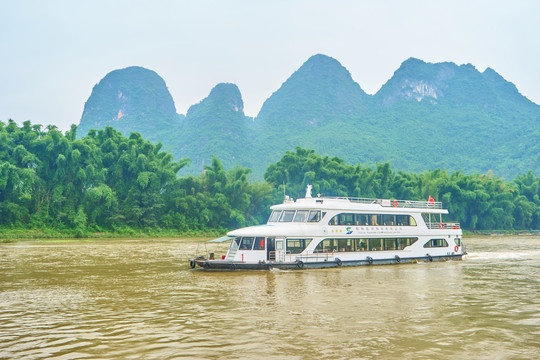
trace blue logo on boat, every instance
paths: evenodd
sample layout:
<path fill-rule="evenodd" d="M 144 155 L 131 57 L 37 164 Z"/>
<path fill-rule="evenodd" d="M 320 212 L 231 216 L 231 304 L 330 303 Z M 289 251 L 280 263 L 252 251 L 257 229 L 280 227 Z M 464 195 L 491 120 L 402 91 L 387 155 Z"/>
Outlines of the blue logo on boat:
<path fill-rule="evenodd" d="M 352 234 L 352 232 L 353 232 L 351 227 L 347 227 L 346 230 L 347 231 L 346 234 Z"/>

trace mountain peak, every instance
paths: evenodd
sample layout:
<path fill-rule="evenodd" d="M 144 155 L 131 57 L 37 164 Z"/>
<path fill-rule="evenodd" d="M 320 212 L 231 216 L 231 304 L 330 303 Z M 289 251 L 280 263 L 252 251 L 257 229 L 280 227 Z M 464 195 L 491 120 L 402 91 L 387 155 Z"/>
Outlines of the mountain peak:
<path fill-rule="evenodd" d="M 222 101 L 229 105 L 234 111 L 238 111 L 243 112 L 244 106 L 242 98 L 241 93 L 237 85 L 230 83 L 219 83 L 212 89 L 208 97 L 209 98 L 214 98 L 217 100 Z"/>
<path fill-rule="evenodd" d="M 348 70 L 334 58 L 321 54 L 317 54 L 310 57 L 298 70 L 294 72 L 270 98 L 265 101 L 257 117 L 258 122 L 272 124 L 282 124 L 287 127 L 317 127 L 328 121 L 337 117 L 339 113 L 357 113 L 365 108 L 368 96 L 352 78 Z M 292 108 L 293 112 L 288 111 Z"/>
<path fill-rule="evenodd" d="M 239 113 L 243 118 L 244 114 L 243 110 L 244 108 L 242 97 L 237 85 L 230 83 L 219 83 L 213 88 L 208 96 L 200 102 L 190 107 L 185 118 L 199 118 L 198 113 L 201 111 L 210 111 L 210 109 L 215 110 L 221 113 L 225 112 L 230 113 Z"/>
<path fill-rule="evenodd" d="M 302 67 L 305 68 L 314 67 L 318 67 L 320 71 L 320 69 L 325 67 L 330 69 L 335 68 L 343 68 L 343 67 L 339 62 L 339 61 L 329 56 L 322 54 L 317 54 L 312 56 L 304 63 Z"/>
<path fill-rule="evenodd" d="M 173 100 L 163 79 L 154 71 L 138 66 L 134 66 L 116 70 L 108 73 L 99 83 L 95 85 L 89 98 L 85 104 L 79 127 L 79 135 L 84 135 L 91 129 L 99 129 L 109 125 L 126 134 L 132 131 L 136 131 L 148 124 L 154 124 L 158 121 L 164 125 L 176 122 L 178 118 Z"/>
<path fill-rule="evenodd" d="M 481 74 L 471 63 L 459 66 L 452 62 L 430 63 L 414 58 L 409 58 L 401 64 L 392 77 L 379 91 L 376 95 L 377 100 L 388 106 L 400 101 L 425 101 L 436 104 L 444 100 L 462 104 L 477 100 L 485 104 L 493 103 L 492 94 Z M 475 88 L 476 92 L 482 95 L 476 99 L 462 92 L 462 88 L 466 83 L 468 88 Z"/>
<path fill-rule="evenodd" d="M 349 83 L 354 83 L 360 89 L 359 85 L 355 83 L 350 73 L 338 60 L 323 54 L 317 54 L 310 57 L 287 81 L 284 85 L 290 80 L 303 81 L 311 81 L 315 80 L 325 86 L 332 86 L 337 81 Z"/>

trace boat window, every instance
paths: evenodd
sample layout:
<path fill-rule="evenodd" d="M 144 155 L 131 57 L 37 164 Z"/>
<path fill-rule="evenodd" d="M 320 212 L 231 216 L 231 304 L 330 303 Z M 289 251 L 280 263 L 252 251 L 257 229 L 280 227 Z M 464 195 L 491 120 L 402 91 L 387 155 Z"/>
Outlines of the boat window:
<path fill-rule="evenodd" d="M 254 239 L 253 237 L 242 237 L 242 239 L 240 245 L 240 250 L 251 250 L 253 245 Z"/>
<path fill-rule="evenodd" d="M 281 214 L 281 212 L 279 209 L 278 211 L 274 210 L 271 214 L 269 219 L 268 222 L 278 222 L 279 219 Z"/>
<path fill-rule="evenodd" d="M 397 250 L 398 248 L 397 241 L 394 237 L 394 239 L 384 239 L 383 246 L 384 244 L 384 250 Z"/>
<path fill-rule="evenodd" d="M 396 215 L 396 225 L 401 226 L 417 226 L 415 219 L 410 215 Z"/>
<path fill-rule="evenodd" d="M 300 253 L 308 246 L 312 239 L 291 239 L 289 238 L 286 240 L 287 244 L 287 252 L 293 254 L 298 254 Z"/>
<path fill-rule="evenodd" d="M 339 239 L 338 242 L 338 251 L 341 252 L 351 252 L 353 251 L 354 243 L 354 239 Z"/>
<path fill-rule="evenodd" d="M 454 241 L 456 245 L 461 246 L 461 242 L 460 238 L 455 238 Z"/>
<path fill-rule="evenodd" d="M 408 246 L 409 246 L 415 243 L 418 239 L 419 238 L 399 238 L 397 239 L 398 243 L 398 249 L 401 250 Z"/>
<path fill-rule="evenodd" d="M 368 239 L 354 239 L 355 241 L 355 247 L 354 251 L 367 251 L 368 245 Z"/>
<path fill-rule="evenodd" d="M 310 210 L 309 213 L 307 221 L 310 222 L 319 222 L 321 219 L 321 211 L 319 210 Z"/>
<path fill-rule="evenodd" d="M 284 210 L 279 221 L 282 222 L 291 222 L 293 219 L 295 214 L 295 210 Z"/>
<path fill-rule="evenodd" d="M 378 251 L 382 250 L 382 239 L 369 239 L 369 251 Z"/>
<path fill-rule="evenodd" d="M 309 212 L 308 210 L 297 210 L 293 222 L 305 222 L 308 216 Z"/>
<path fill-rule="evenodd" d="M 337 243 L 336 239 L 325 239 L 319 243 L 314 250 L 315 253 L 324 253 L 333 252 L 337 251 Z"/>
<path fill-rule="evenodd" d="M 369 225 L 374 226 L 383 225 L 382 216 L 381 214 L 371 214 L 369 217 Z"/>
<path fill-rule="evenodd" d="M 396 219 L 396 215 L 392 214 L 384 214 L 382 217 L 382 224 L 386 226 L 393 226 L 397 224 Z"/>
<path fill-rule="evenodd" d="M 355 217 L 355 225 L 357 225 L 364 226 L 369 224 L 369 215 L 367 214 L 356 214 Z"/>
<path fill-rule="evenodd" d="M 340 217 L 339 221 L 340 225 L 353 225 L 353 222 L 354 214 L 350 214 L 346 213 L 347 214 L 341 214 L 339 215 Z"/>
<path fill-rule="evenodd" d="M 447 247 L 448 245 L 447 241 L 444 239 L 432 239 L 425 244 L 424 245 L 425 248 L 442 247 Z"/>
<path fill-rule="evenodd" d="M 442 221 L 442 214 L 422 213 L 422 217 L 426 224 L 433 223 L 441 223 Z"/>
<path fill-rule="evenodd" d="M 350 225 L 361 226 L 416 226 L 416 220 L 410 215 L 379 214 L 365 214 L 343 213 L 333 216 L 328 224 L 333 225 L 352 226 Z"/>
<path fill-rule="evenodd" d="M 263 237 L 256 237 L 255 239 L 255 243 L 253 249 L 254 250 L 264 250 L 265 248 L 265 238 Z"/>

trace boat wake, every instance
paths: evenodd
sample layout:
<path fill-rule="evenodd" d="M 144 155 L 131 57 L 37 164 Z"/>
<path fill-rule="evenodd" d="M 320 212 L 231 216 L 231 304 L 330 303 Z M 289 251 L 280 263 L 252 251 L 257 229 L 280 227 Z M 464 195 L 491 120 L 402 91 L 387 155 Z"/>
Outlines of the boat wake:
<path fill-rule="evenodd" d="M 469 260 L 492 260 L 496 259 L 501 260 L 519 260 L 536 259 L 540 259 L 540 249 L 534 250 L 509 251 L 499 252 L 470 252 L 463 258 Z"/>

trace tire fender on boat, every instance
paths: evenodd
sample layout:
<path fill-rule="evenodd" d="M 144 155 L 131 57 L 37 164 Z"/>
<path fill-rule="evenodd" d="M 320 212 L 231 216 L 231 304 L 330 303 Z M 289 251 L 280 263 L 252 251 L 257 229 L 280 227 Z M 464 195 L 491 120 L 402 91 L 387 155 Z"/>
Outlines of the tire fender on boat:
<path fill-rule="evenodd" d="M 401 259 L 400 258 L 397 254 L 395 257 L 397 263 L 400 263 Z"/>
<path fill-rule="evenodd" d="M 430 262 L 434 261 L 433 260 L 432 256 L 430 254 L 426 254 L 427 257 Z"/>
<path fill-rule="evenodd" d="M 208 261 L 205 261 L 203 265 L 203 266 L 205 269 L 209 269 L 211 265 L 210 264 Z"/>
<path fill-rule="evenodd" d="M 303 261 L 299 260 L 298 261 L 297 259 L 296 264 L 299 269 L 303 269 L 304 268 L 304 264 Z"/>
<path fill-rule="evenodd" d="M 236 270 L 236 264 L 232 263 L 231 265 L 230 263 L 230 270 L 234 270 L 232 271 Z"/>
<path fill-rule="evenodd" d="M 196 263 L 195 260 L 191 259 L 190 258 L 189 264 L 192 269 L 196 267 Z"/>
<path fill-rule="evenodd" d="M 336 257 L 335 259 L 337 266 L 342 266 L 342 260 Z"/>
<path fill-rule="evenodd" d="M 367 261 L 369 265 L 373 264 L 373 258 L 369 256 L 367 257 Z"/>

